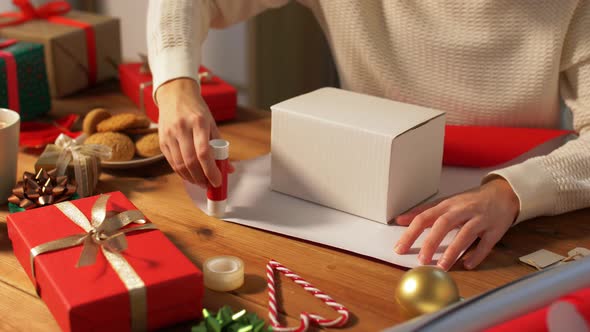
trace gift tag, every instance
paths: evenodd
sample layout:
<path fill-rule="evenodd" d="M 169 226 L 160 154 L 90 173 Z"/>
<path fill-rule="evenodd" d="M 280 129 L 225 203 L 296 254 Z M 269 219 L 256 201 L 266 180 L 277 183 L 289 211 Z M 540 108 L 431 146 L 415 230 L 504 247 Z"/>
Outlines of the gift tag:
<path fill-rule="evenodd" d="M 578 247 L 574 249 L 569 251 L 568 253 L 568 257 L 570 257 L 574 260 L 578 260 L 584 258 L 582 257 L 590 256 L 590 250 L 586 248 L 580 247 Z"/>
<path fill-rule="evenodd" d="M 520 256 L 519 260 L 524 263 L 532 266 L 540 270 L 559 262 L 565 259 L 566 257 L 557 254 L 547 250 L 542 249 L 521 257 Z"/>

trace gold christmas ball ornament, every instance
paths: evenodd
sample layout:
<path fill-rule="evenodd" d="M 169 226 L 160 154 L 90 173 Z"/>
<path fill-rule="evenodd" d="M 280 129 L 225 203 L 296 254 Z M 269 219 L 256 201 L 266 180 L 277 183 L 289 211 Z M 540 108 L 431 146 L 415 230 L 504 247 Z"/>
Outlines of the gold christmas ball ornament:
<path fill-rule="evenodd" d="M 407 271 L 402 277 L 396 290 L 395 296 L 397 301 L 403 308 L 409 317 L 413 317 L 427 313 L 431 313 L 441 309 L 460 300 L 458 288 L 456 284 L 449 274 L 443 270 L 439 268 L 431 266 L 422 266 Z"/>

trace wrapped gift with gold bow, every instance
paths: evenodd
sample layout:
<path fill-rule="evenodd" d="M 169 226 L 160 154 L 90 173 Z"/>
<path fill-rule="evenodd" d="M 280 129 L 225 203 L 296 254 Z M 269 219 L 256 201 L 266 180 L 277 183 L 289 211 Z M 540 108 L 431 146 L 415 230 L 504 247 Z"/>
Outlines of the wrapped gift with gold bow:
<path fill-rule="evenodd" d="M 60 134 L 54 144 L 47 145 L 45 149 L 35 164 L 35 171 L 38 172 L 42 169 L 49 171 L 56 169 L 57 171 L 56 175 L 59 176 L 67 175 L 70 179 L 74 179 L 78 187 L 77 192 L 80 197 L 87 197 L 93 195 L 100 175 L 100 166 L 101 160 L 108 160 L 111 155 L 111 148 L 103 145 L 90 144 L 84 145 L 64 134 Z"/>
<path fill-rule="evenodd" d="M 7 225 L 15 255 L 34 284 L 38 293 L 64 331 L 137 331 L 152 330 L 199 317 L 203 293 L 202 274 L 167 238 L 161 231 L 119 191 L 114 193 L 70 201 L 13 214 L 7 217 Z"/>

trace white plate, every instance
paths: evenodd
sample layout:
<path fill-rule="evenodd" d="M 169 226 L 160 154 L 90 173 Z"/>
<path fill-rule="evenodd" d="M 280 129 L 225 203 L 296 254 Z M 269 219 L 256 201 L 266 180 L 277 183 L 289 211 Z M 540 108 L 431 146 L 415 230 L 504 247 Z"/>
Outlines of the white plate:
<path fill-rule="evenodd" d="M 144 158 L 135 156 L 134 159 L 127 161 L 101 161 L 101 167 L 107 169 L 122 169 L 135 168 L 145 166 L 159 161 L 165 158 L 162 153 L 155 156 Z M 76 140 L 81 143 L 87 138 L 86 134 L 81 134 Z M 155 123 L 151 123 L 149 128 L 156 128 L 159 126 Z"/>
<path fill-rule="evenodd" d="M 158 155 L 146 158 L 137 158 L 127 161 L 109 162 L 111 161 L 102 161 L 101 164 L 102 167 L 108 169 L 119 169 L 134 168 L 148 165 L 156 162 L 164 158 L 163 153 Z"/>

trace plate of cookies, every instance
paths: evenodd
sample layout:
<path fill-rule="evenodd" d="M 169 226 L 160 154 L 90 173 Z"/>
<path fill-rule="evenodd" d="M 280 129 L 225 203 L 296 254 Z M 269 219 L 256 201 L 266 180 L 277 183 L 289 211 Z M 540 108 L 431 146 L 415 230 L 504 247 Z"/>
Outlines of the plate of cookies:
<path fill-rule="evenodd" d="M 101 161 L 102 168 L 131 168 L 144 166 L 160 160 L 164 158 L 159 146 L 158 131 L 157 124 L 153 123 L 144 115 L 130 112 L 113 114 L 102 108 L 98 108 L 89 112 L 84 119 L 83 124 L 84 137 L 80 137 L 84 144 L 101 144 L 111 147 L 112 151 L 112 155 L 111 159 Z"/>

